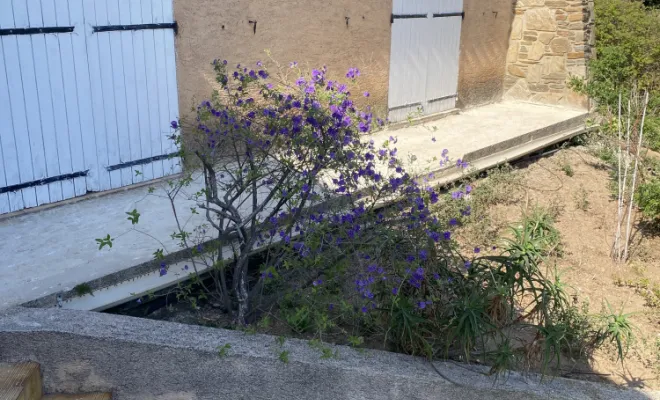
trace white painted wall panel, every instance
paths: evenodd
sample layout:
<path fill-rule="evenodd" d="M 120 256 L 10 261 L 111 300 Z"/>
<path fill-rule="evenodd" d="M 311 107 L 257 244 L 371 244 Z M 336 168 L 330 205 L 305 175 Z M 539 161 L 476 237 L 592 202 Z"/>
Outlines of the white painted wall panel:
<path fill-rule="evenodd" d="M 100 44 L 99 35 L 92 33 L 92 26 L 97 24 L 96 18 L 96 7 L 105 7 L 105 4 L 97 4 L 97 2 L 87 0 L 83 0 L 84 23 L 83 27 L 86 47 L 86 56 L 88 67 L 90 86 L 92 111 L 95 135 L 96 153 L 96 163 L 92 163 L 92 169 L 90 173 L 99 183 L 98 190 L 102 191 L 112 188 L 110 174 L 105 168 L 110 164 L 110 156 L 108 150 L 108 137 L 109 135 L 105 118 L 105 104 L 109 99 L 104 96 L 101 69 Z"/>
<path fill-rule="evenodd" d="M 136 83 L 136 92 L 137 106 L 139 121 L 139 145 L 140 153 L 138 159 L 144 159 L 152 156 L 151 129 L 151 118 L 147 80 L 146 57 L 146 36 L 153 38 L 153 33 L 150 31 L 137 31 L 133 33 L 133 66 L 135 71 Z M 143 15 L 143 7 L 141 2 L 130 1 L 130 8 L 131 24 L 137 24 L 144 21 Z M 134 168 L 142 175 L 135 177 L 142 180 L 149 180 L 154 178 L 154 170 L 153 163 L 151 163 Z M 151 9 L 149 6 L 147 15 L 151 16 Z"/>
<path fill-rule="evenodd" d="M 100 191 L 100 178 L 98 168 L 96 137 L 96 131 L 94 117 L 92 96 L 87 49 L 87 36 L 91 29 L 85 22 L 85 11 L 83 2 L 88 3 L 88 0 L 68 0 L 70 23 L 79 29 L 79 33 L 70 37 L 73 50 L 73 58 L 77 95 L 77 104 L 79 112 L 79 119 L 83 160 L 82 170 L 89 170 L 88 174 L 84 179 L 86 191 Z M 78 194 L 80 184 L 76 180 L 75 190 Z"/>
<path fill-rule="evenodd" d="M 156 46 L 156 38 L 155 31 L 144 31 L 145 64 L 147 79 L 147 92 L 149 95 L 149 103 L 150 124 L 149 128 L 150 132 L 150 146 L 151 152 L 150 156 L 155 156 L 163 154 L 161 137 L 160 122 L 162 117 L 160 111 L 160 97 L 157 73 L 158 68 L 156 59 L 157 55 Z M 145 23 L 154 23 L 152 0 L 142 0 L 142 18 Z M 153 172 L 153 178 L 159 178 L 164 175 L 163 162 L 161 161 L 152 162 Z"/>
<path fill-rule="evenodd" d="M 426 82 L 426 99 L 431 102 L 436 99 L 457 94 L 457 90 L 459 67 L 459 59 L 461 24 L 461 16 L 436 18 L 430 20 L 430 30 L 428 46 L 428 64 Z"/>
<path fill-rule="evenodd" d="M 22 88 L 22 97 L 25 107 L 25 116 L 27 120 L 27 130 L 18 132 L 17 136 L 27 136 L 27 142 L 19 146 L 19 159 L 32 163 L 32 181 L 47 178 L 47 173 L 38 96 L 35 67 L 32 44 L 32 37 L 28 35 L 19 35 L 17 38 L 18 56 Z M 13 14 L 16 27 L 30 27 L 27 3 L 23 0 L 13 0 Z M 24 197 L 27 207 L 45 204 L 50 200 L 47 185 L 34 187 L 36 194 L 36 203 L 27 203 L 28 199 Z"/>
<path fill-rule="evenodd" d="M 5 113 L 8 108 L 10 116 L 12 130 L 1 130 L 3 152 L 8 168 L 6 173 L 7 185 L 15 185 L 33 178 L 32 168 L 27 131 L 27 118 L 25 104 L 23 97 L 22 78 L 19 60 L 18 38 L 14 36 L 2 36 L 0 40 L 2 44 L 5 86 L 8 96 L 5 100 L 9 108 L 2 107 Z M 10 211 L 16 211 L 28 207 L 36 205 L 36 193 L 34 188 L 22 190 L 8 193 Z M 13 7 L 11 0 L 0 0 L 0 6 L 4 10 L 11 10 L 13 11 L 0 13 L 0 28 L 14 28 Z"/>
<path fill-rule="evenodd" d="M 167 122 L 165 154 L 171 154 L 177 151 L 176 145 L 172 139 L 168 139 L 172 132 L 170 122 L 179 119 L 179 110 L 176 71 L 175 52 L 175 39 L 173 31 L 165 31 L 165 44 L 164 49 L 166 61 L 166 74 L 168 93 L 168 108 L 169 112 Z M 174 21 L 172 2 L 161 2 L 163 10 L 163 22 L 170 22 Z M 181 160 L 177 157 L 169 160 L 169 174 L 175 174 L 182 171 Z"/>

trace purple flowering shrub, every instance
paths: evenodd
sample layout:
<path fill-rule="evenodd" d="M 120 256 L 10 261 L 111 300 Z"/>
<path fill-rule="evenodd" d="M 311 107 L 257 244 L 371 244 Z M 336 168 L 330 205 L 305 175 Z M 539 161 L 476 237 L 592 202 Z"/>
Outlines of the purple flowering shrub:
<path fill-rule="evenodd" d="M 203 188 L 194 196 L 207 221 L 189 233 L 181 227 L 175 235 L 190 252 L 194 283 L 203 288 L 203 296 L 218 302 L 237 324 L 250 323 L 273 309 L 296 333 L 310 332 L 322 339 L 324 335 L 367 336 L 379 339 L 398 351 L 432 357 L 441 352 L 460 351 L 468 360 L 471 354 L 492 352 L 483 345 L 489 339 L 507 347 L 502 331 L 513 323 L 533 321 L 540 328 L 552 322 L 550 316 L 565 305 L 559 283 L 545 278 L 537 264 L 541 262 L 511 246 L 499 256 L 482 255 L 479 249 L 468 255 L 460 251 L 452 236 L 459 220 L 472 212 L 467 203 L 450 216 L 433 212 L 441 196 L 440 190 L 407 173 L 397 153 L 395 136 L 381 144 L 369 139 L 369 133 L 384 124 L 367 108 L 356 107 L 348 85 L 327 79 L 325 68 L 303 75 L 294 63 L 289 70 L 272 73 L 259 62 L 257 70 L 238 66 L 230 72 L 225 61 L 214 64 L 220 89 L 197 108 L 197 121 L 182 134 L 178 122 L 173 123 L 183 156 L 198 158 L 203 175 Z M 191 172 L 170 193 L 195 182 Z M 473 188 L 452 194 L 456 201 L 463 201 Z M 345 76 L 351 81 L 357 80 L 361 72 L 353 67 Z M 251 264 L 251 254 L 262 249 L 260 265 Z M 197 275 L 202 266 L 209 272 L 209 280 Z M 450 162 L 446 149 L 440 158 L 443 166 Z M 467 163 L 458 159 L 455 166 L 466 169 Z"/>
<path fill-rule="evenodd" d="M 207 241 L 206 229 L 198 229 L 197 234 L 180 231 L 183 246 L 193 250 L 192 264 L 196 272 L 198 263 L 213 268 L 213 296 L 222 302 L 226 310 L 235 313 L 235 322 L 244 323 L 255 308 L 250 303 L 251 294 L 261 291 L 261 283 L 275 272 L 273 268 L 255 280 L 249 273 L 249 255 L 257 248 L 280 242 L 294 247 L 298 253 L 304 254 L 309 251 L 291 238 L 304 234 L 298 221 L 316 218 L 308 208 L 338 197 L 351 197 L 357 190 L 364 196 L 381 198 L 383 185 L 391 185 L 390 195 L 398 191 L 409 178 L 392 157 L 396 150 L 382 149 L 376 151 L 374 144 L 363 142 L 362 136 L 384 122 L 374 118 L 372 112 L 358 110 L 351 99 L 347 85 L 327 80 L 325 69 L 315 70 L 291 83 L 281 71 L 274 78 L 260 62 L 256 71 L 240 66 L 229 72 L 226 62 L 216 62 L 214 66 L 221 89 L 197 107 L 197 122 L 182 137 L 178 121 L 172 123 L 182 154 L 188 158 L 193 154 L 200 161 L 205 186 L 195 197 L 211 228 L 218 232 L 217 241 L 204 249 L 197 249 L 195 242 Z M 353 69 L 346 75 L 352 79 L 360 75 L 359 70 Z M 376 163 L 388 160 L 383 171 L 377 170 Z M 194 179 L 187 176 L 180 184 L 189 185 Z M 393 180 L 385 184 L 384 172 Z M 221 249 L 231 247 L 229 254 Z"/>

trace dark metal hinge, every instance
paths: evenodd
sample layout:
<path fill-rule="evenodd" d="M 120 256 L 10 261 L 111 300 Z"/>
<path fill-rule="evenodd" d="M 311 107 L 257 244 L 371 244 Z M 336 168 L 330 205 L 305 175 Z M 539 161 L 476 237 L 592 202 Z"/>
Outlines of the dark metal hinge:
<path fill-rule="evenodd" d="M 94 33 L 104 32 L 121 31 L 151 30 L 164 29 L 172 29 L 177 36 L 178 32 L 178 24 L 176 21 L 171 23 L 157 23 L 145 24 L 123 25 L 117 25 L 95 26 L 93 28 Z"/>

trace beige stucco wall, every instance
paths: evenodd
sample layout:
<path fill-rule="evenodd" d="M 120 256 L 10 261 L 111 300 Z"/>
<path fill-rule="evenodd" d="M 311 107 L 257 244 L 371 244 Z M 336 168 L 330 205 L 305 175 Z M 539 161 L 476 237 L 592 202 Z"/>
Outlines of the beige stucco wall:
<path fill-rule="evenodd" d="M 302 66 L 316 67 L 327 66 L 330 78 L 342 78 L 350 67 L 358 67 L 362 72 L 359 91 L 370 90 L 372 102 L 384 110 L 387 104 L 391 28 L 389 24 L 393 0 L 174 0 L 175 18 L 180 27 L 176 41 L 178 82 L 181 116 L 189 116 L 191 107 L 210 96 L 215 79 L 210 63 L 215 59 L 226 59 L 232 64 L 240 63 L 254 65 L 258 60 L 266 61 L 267 57 L 263 50 L 270 50 L 274 59 L 283 64 L 296 61 Z M 256 33 L 251 22 L 256 20 Z"/>
<path fill-rule="evenodd" d="M 590 0 L 517 0 L 515 4 L 515 17 L 512 24 L 505 82 L 505 99 L 526 100 L 534 102 L 574 106 L 587 108 L 587 97 L 576 94 L 567 84 L 572 76 L 583 78 L 587 75 L 586 64 L 590 49 L 589 42 L 592 20 Z"/>
<path fill-rule="evenodd" d="M 464 6 L 465 16 L 462 27 L 461 36 L 461 49 L 459 65 L 458 102 L 459 107 L 467 107 L 499 101 L 502 97 L 506 58 L 509 40 L 509 36 L 514 13 L 512 0 L 464 0 Z"/>

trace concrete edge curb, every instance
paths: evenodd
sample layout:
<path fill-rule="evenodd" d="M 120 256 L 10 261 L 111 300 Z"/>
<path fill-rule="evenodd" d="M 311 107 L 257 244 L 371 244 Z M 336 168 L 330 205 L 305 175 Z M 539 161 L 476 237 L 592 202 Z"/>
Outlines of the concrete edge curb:
<path fill-rule="evenodd" d="M 542 383 L 539 375 L 511 372 L 506 379 L 497 380 L 486 375 L 488 368 L 471 365 L 456 365 L 446 362 L 433 363 L 441 372 L 441 377 L 425 359 L 382 351 L 370 350 L 359 352 L 349 347 L 329 345 L 333 350 L 339 350 L 339 359 L 321 360 L 319 351 L 312 348 L 307 341 L 288 338 L 280 349 L 275 337 L 267 335 L 251 335 L 241 332 L 114 315 L 83 311 L 52 309 L 31 309 L 19 307 L 0 311 L 0 350 L 3 346 L 3 338 L 20 337 L 43 333 L 98 340 L 102 343 L 123 346 L 131 343 L 151 346 L 161 349 L 165 348 L 190 350 L 196 353 L 217 354 L 217 347 L 226 344 L 231 345 L 227 358 L 235 357 L 265 360 L 270 363 L 278 362 L 278 355 L 281 349 L 289 351 L 290 363 L 305 364 L 305 368 L 312 369 L 317 368 L 347 370 L 360 375 L 369 376 L 377 375 L 436 384 L 463 390 L 490 390 L 524 393 L 545 398 L 596 399 L 660 399 L 660 393 L 643 392 L 618 388 L 610 385 L 561 378 L 547 379 Z M 31 358 L 31 349 L 27 348 L 24 357 Z M 13 345 L 5 342 L 4 347 Z"/>

